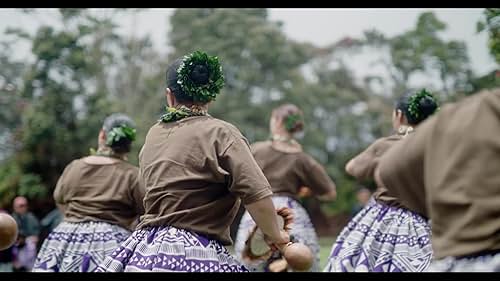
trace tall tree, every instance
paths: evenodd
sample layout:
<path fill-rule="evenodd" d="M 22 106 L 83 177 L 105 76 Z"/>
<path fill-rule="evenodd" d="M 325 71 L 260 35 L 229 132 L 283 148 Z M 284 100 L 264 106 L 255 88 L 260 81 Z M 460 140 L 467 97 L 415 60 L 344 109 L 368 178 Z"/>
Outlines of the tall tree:
<path fill-rule="evenodd" d="M 159 118 L 164 111 L 166 100 L 164 95 L 166 86 L 165 79 L 165 71 L 167 66 L 168 60 L 154 49 L 151 40 L 146 36 L 142 38 L 132 37 L 124 40 L 122 47 L 122 53 L 116 67 L 116 74 L 113 79 L 114 83 L 113 90 L 114 96 L 113 100 L 118 111 L 128 114 L 137 124 L 137 138 L 130 154 L 130 161 L 136 164 L 138 163 L 137 156 L 142 143 L 143 143 L 148 130 Z"/>
<path fill-rule="evenodd" d="M 489 45 L 490 53 L 495 59 L 497 63 L 500 63 L 500 8 L 488 8 L 484 10 L 485 20 L 477 23 L 477 32 L 487 31 L 489 36 L 489 42 L 488 40 Z"/>
<path fill-rule="evenodd" d="M 438 19 L 433 12 L 425 12 L 418 17 L 415 28 L 389 39 L 375 29 L 365 33 L 364 44 L 378 49 L 384 52 L 389 52 L 389 57 L 380 61 L 387 69 L 394 83 L 393 92 L 396 97 L 411 89 L 411 80 L 420 76 L 420 80 L 438 78 L 441 85 L 432 87 L 441 95 L 442 100 L 454 99 L 458 93 L 464 93 L 470 89 L 469 81 L 472 75 L 465 42 L 454 40 L 443 40 L 439 34 L 446 30 L 446 24 Z"/>
<path fill-rule="evenodd" d="M 26 66 L 23 62 L 12 60 L 11 55 L 13 51 L 12 46 L 12 42 L 4 41 L 0 43 L 0 106 L 2 109 L 0 112 L 0 161 L 10 155 L 14 152 L 15 144 L 12 140 L 17 128 L 21 122 L 22 113 L 25 107 L 26 101 L 22 98 L 19 90 L 23 84 L 22 76 Z"/>
<path fill-rule="evenodd" d="M 477 22 L 477 31 L 480 32 L 487 31 L 489 37 L 488 42 L 490 54 L 491 54 L 497 63 L 500 63 L 500 8 L 489 8 L 484 10 L 485 20 Z M 472 86 L 468 94 L 473 94 L 478 92 L 484 89 L 491 89 L 495 88 L 500 87 L 500 70 L 497 69 L 490 72 L 483 76 L 479 77 L 474 77 L 471 82 Z"/>
<path fill-rule="evenodd" d="M 73 159 L 87 154 L 90 145 L 95 145 L 97 132 L 105 115 L 111 111 L 112 107 L 105 96 L 106 88 L 97 82 L 105 72 L 101 67 L 109 62 L 104 61 L 99 65 L 99 60 L 105 58 L 105 55 L 99 56 L 94 53 L 101 39 L 102 30 L 110 29 L 109 21 L 97 19 L 83 9 L 60 9 L 61 28 L 43 25 L 32 36 L 20 29 L 11 29 L 7 32 L 31 43 L 31 50 L 35 60 L 27 69 L 24 75 L 22 88 L 18 91 L 20 98 L 26 101 L 21 120 L 16 129 L 20 133 L 15 135 L 15 142 L 20 144 L 15 153 L 0 169 L 0 175 L 9 175 L 9 180 L 5 182 L 3 198 L 6 202 L 15 194 L 25 195 L 32 198 L 36 198 L 46 195 L 54 186 L 64 167 Z M 109 44 L 101 44 L 101 50 L 105 50 L 104 45 L 109 48 Z"/>

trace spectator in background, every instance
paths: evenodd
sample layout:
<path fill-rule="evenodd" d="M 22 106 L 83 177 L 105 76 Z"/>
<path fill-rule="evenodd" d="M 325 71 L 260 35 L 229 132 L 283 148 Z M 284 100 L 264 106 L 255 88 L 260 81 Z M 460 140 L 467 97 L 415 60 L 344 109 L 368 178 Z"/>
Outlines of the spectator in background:
<path fill-rule="evenodd" d="M 37 218 L 32 213 L 28 211 L 28 202 L 26 198 L 22 196 L 17 196 L 13 202 L 13 211 L 12 216 L 16 221 L 18 225 L 19 231 L 18 241 L 16 243 L 13 248 L 13 261 L 14 271 L 30 271 L 34 263 L 36 256 L 36 248 L 40 232 L 40 224 Z"/>
<path fill-rule="evenodd" d="M 352 207 L 351 216 L 353 217 L 367 205 L 372 194 L 370 190 L 365 187 L 361 187 L 357 189 L 356 194 L 356 199 L 357 201 L 353 208 Z"/>

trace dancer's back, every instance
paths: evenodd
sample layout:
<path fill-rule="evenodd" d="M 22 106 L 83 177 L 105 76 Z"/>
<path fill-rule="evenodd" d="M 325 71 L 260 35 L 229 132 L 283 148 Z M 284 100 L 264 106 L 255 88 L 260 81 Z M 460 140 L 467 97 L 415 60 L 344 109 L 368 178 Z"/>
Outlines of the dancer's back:
<path fill-rule="evenodd" d="M 54 197 L 57 203 L 64 204 L 64 220 L 70 222 L 93 221 L 102 221 L 119 225 L 125 228 L 130 228 L 138 214 L 143 213 L 142 201 L 143 191 L 138 181 L 138 168 L 125 161 L 117 159 L 115 162 L 108 164 L 96 164 L 87 162 L 85 158 L 72 161 L 66 168 L 65 171 L 61 177 L 54 192 Z"/>
<path fill-rule="evenodd" d="M 145 205 L 145 214 L 141 219 L 139 227 L 161 225 L 170 225 L 191 230 L 219 240 L 225 244 L 232 243 L 229 233 L 229 226 L 236 215 L 241 201 L 234 194 L 241 196 L 243 203 L 254 199 L 255 193 L 262 189 L 262 195 L 268 195 L 267 183 L 263 185 L 262 181 L 263 175 L 259 170 L 253 169 L 256 165 L 248 150 L 248 142 L 234 126 L 221 120 L 208 116 L 196 116 L 169 123 L 158 122 L 149 131 L 140 155 L 141 174 L 146 188 Z M 253 161 L 246 166 L 233 167 L 235 158 Z"/>
<path fill-rule="evenodd" d="M 252 152 L 258 164 L 262 169 L 272 188 L 273 194 L 278 195 L 290 196 L 297 199 L 299 188 L 305 186 L 311 188 L 314 193 L 320 195 L 329 192 L 334 184 L 328 176 L 321 164 L 320 164 L 308 154 L 302 151 L 290 152 L 281 151 L 273 147 L 272 141 L 256 142 L 252 146 Z"/>

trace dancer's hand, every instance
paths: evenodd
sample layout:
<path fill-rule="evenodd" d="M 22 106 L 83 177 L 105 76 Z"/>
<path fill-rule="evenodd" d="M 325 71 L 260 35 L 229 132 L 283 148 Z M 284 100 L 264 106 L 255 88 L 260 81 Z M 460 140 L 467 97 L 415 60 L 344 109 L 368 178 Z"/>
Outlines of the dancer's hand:
<path fill-rule="evenodd" d="M 283 229 L 280 229 L 280 237 L 273 239 L 275 240 L 269 239 L 266 241 L 273 251 L 277 250 L 282 251 L 290 242 L 290 237 L 288 233 L 291 229 L 291 225 L 293 221 L 293 213 L 292 209 L 285 207 L 283 207 L 276 210 L 276 211 L 279 216 L 283 218 L 284 226 L 283 224 Z"/>
<path fill-rule="evenodd" d="M 281 258 L 270 263 L 268 267 L 270 272 L 286 272 L 288 265 L 287 261 L 283 258 Z"/>
<path fill-rule="evenodd" d="M 280 230 L 280 237 L 279 237 L 272 239 L 265 237 L 265 239 L 268 244 L 271 248 L 272 251 L 278 251 L 283 252 L 284 249 L 290 244 L 291 244 L 290 239 L 288 232 L 284 230 Z"/>
<path fill-rule="evenodd" d="M 284 222 L 284 226 L 283 229 L 287 231 L 291 230 L 291 224 L 292 224 L 294 219 L 293 210 L 289 208 L 285 207 L 283 207 L 276 210 L 278 215 L 282 217 Z"/>

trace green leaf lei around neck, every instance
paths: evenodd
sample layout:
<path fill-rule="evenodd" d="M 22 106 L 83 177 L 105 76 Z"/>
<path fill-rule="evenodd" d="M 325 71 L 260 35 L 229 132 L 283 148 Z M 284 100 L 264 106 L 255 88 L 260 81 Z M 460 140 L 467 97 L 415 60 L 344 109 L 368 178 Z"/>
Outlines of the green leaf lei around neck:
<path fill-rule="evenodd" d="M 166 109 L 167 113 L 163 114 L 160 118 L 160 121 L 167 123 L 168 122 L 172 122 L 180 120 L 187 117 L 196 116 L 204 116 L 209 114 L 204 110 L 194 110 L 183 105 L 178 108 L 170 107 L 167 106 Z"/>

